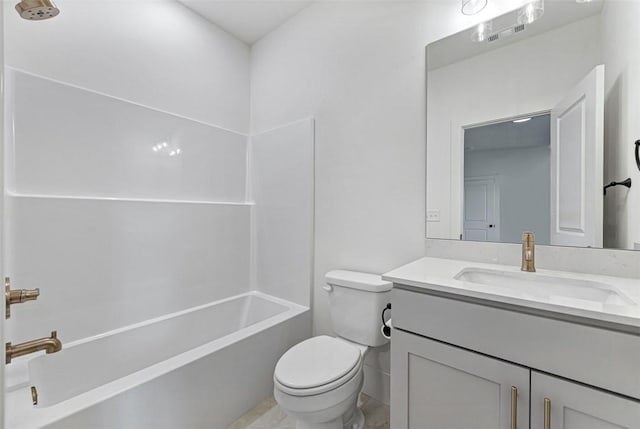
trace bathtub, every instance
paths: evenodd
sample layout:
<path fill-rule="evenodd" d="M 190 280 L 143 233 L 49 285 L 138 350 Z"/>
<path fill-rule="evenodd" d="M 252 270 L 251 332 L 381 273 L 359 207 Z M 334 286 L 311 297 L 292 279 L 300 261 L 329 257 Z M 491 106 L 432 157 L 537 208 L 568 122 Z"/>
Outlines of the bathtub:
<path fill-rule="evenodd" d="M 8 428 L 123 429 L 169 428 L 174 429 L 200 428 L 223 429 L 250 408 L 272 393 L 272 374 L 277 359 L 290 347 L 310 335 L 310 317 L 308 308 L 254 291 L 168 315 L 67 344 L 60 353 L 35 357 L 28 362 L 29 384 L 6 395 L 6 422 Z M 38 396 L 38 405 L 31 405 L 31 386 L 35 386 Z"/>

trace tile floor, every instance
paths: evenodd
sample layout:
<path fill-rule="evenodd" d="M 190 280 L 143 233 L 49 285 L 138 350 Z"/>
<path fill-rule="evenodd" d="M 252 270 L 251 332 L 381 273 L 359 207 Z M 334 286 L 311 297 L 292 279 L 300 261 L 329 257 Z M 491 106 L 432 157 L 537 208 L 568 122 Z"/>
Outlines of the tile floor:
<path fill-rule="evenodd" d="M 242 416 L 226 429 L 295 429 L 295 419 L 285 414 L 277 404 L 272 396 L 262 402 Z M 362 410 L 365 417 L 365 424 L 364 429 L 389 429 L 389 407 L 382 403 L 362 393 L 359 400 L 359 405 Z"/>

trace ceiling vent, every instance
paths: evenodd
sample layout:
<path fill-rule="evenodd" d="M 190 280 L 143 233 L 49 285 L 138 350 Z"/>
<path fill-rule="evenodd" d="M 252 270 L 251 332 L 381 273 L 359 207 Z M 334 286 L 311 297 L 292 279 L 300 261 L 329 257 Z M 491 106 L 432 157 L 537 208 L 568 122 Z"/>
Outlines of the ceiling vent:
<path fill-rule="evenodd" d="M 520 24 L 513 27 L 513 32 L 516 33 L 521 32 L 525 30 L 525 24 Z"/>
<path fill-rule="evenodd" d="M 492 42 L 512 36 L 514 34 L 522 32 L 525 30 L 525 24 L 517 24 L 513 26 L 505 28 L 490 35 L 487 39 L 488 42 Z"/>

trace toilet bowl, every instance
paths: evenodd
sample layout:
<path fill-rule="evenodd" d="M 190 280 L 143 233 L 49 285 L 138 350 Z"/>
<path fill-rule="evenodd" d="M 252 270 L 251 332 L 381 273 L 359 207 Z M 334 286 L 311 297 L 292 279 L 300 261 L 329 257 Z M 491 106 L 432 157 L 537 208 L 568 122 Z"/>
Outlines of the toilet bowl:
<path fill-rule="evenodd" d="M 388 340 L 381 336 L 377 321 L 380 313 L 388 301 L 391 284 L 383 281 L 377 275 L 345 271 L 332 271 L 327 274 L 329 301 L 332 306 L 332 320 L 337 337 L 323 335 L 310 338 L 292 347 L 279 359 L 274 372 L 274 397 L 282 409 L 297 420 L 297 429 L 362 429 L 365 417 L 357 406 L 358 397 L 363 385 L 364 377 L 362 368 L 365 355 L 369 348 L 385 344 Z M 377 318 L 368 317 L 376 312 Z"/>
<path fill-rule="evenodd" d="M 318 336 L 307 340 L 293 347 L 279 360 L 274 373 L 274 397 L 283 410 L 297 419 L 299 428 L 343 429 L 345 427 L 357 429 L 362 427 L 364 420 L 361 412 L 357 407 L 357 400 L 364 381 L 362 367 L 366 347 L 354 345 L 340 339 L 327 336 Z"/>

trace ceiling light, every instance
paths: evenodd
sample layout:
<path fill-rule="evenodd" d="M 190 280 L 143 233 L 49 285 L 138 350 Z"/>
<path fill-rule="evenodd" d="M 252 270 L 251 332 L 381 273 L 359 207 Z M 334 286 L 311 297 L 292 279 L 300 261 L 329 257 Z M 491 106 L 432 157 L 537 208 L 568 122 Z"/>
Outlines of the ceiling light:
<path fill-rule="evenodd" d="M 488 38 L 492 31 L 492 22 L 491 21 L 487 22 L 481 23 L 476 26 L 471 35 L 471 40 L 475 42 L 483 42 Z"/>
<path fill-rule="evenodd" d="M 517 20 L 518 24 L 530 24 L 539 19 L 544 13 L 544 0 L 534 0 L 524 5 L 518 12 L 518 16 Z"/>
<path fill-rule="evenodd" d="M 533 118 L 529 117 L 528 118 L 524 118 L 518 119 L 511 121 L 514 123 L 522 123 L 530 121 Z"/>
<path fill-rule="evenodd" d="M 576 0 L 576 3 L 589 3 L 593 1 L 594 0 Z"/>
<path fill-rule="evenodd" d="M 487 4 L 487 0 L 462 0 L 462 8 L 461 10 L 464 15 L 473 15 L 478 13 L 485 8 Z"/>

